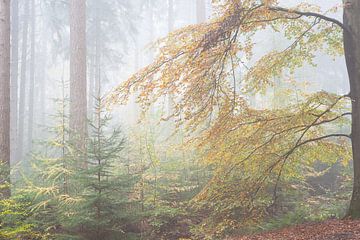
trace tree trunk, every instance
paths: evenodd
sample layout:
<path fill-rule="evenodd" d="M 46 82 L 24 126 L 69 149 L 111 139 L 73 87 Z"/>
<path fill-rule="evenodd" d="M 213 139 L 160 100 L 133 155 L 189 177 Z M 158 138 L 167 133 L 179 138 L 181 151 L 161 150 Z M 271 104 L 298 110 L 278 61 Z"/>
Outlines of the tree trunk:
<path fill-rule="evenodd" d="M 10 197 L 10 0 L 0 0 L 0 161 L 1 165 L 0 178 L 0 183 L 1 187 L 0 194 L 1 194 L 0 198 L 6 198 Z"/>
<path fill-rule="evenodd" d="M 344 43 L 345 55 L 350 85 L 350 93 L 352 105 L 352 127 L 351 134 L 352 140 L 353 160 L 354 176 L 353 191 L 349 209 L 348 212 L 348 216 L 354 218 L 360 218 L 360 0 L 347 0 L 348 4 L 347 3 L 344 9 L 344 24 L 345 28 L 344 33 Z"/>
<path fill-rule="evenodd" d="M 22 161 L 24 148 L 24 123 L 25 113 L 26 83 L 27 61 L 27 53 L 28 31 L 28 25 L 29 5 L 29 1 L 25 1 L 24 15 L 23 24 L 22 42 L 21 65 L 20 87 L 19 106 L 19 110 L 18 143 L 18 150 L 16 160 L 18 161 Z"/>
<path fill-rule="evenodd" d="M 85 153 L 85 143 L 87 132 L 87 98 L 86 61 L 86 0 L 70 0 L 70 115 L 69 124 L 72 131 L 72 140 L 77 143 L 77 146 L 82 153 Z M 79 164 L 84 167 L 86 164 L 86 160 L 84 156 L 82 157 L 79 156 Z"/>
<path fill-rule="evenodd" d="M 46 102 L 47 96 L 46 92 L 47 86 L 47 63 L 48 51 L 47 47 L 45 47 L 40 49 L 40 53 L 41 59 L 39 62 L 39 66 L 43 66 L 39 69 L 38 76 L 38 90 L 36 96 L 38 100 L 38 110 L 39 112 L 38 121 L 41 126 L 45 125 L 47 109 L 46 108 Z M 43 47 L 42 43 L 45 46 L 49 39 L 47 35 L 43 34 L 42 40 L 40 44 Z M 40 130 L 41 131 L 39 128 L 38 131 Z"/>
<path fill-rule="evenodd" d="M 93 54 L 90 56 L 88 70 L 89 68 L 88 85 L 88 118 L 89 120 L 93 120 L 94 116 L 94 95 L 95 75 L 95 58 Z"/>
<path fill-rule="evenodd" d="M 11 6 L 12 11 L 11 14 L 11 35 L 12 33 L 11 40 L 11 117 L 10 115 L 11 121 L 11 127 L 10 125 L 11 133 L 11 156 L 10 158 L 12 163 L 17 162 L 16 158 L 17 146 L 17 137 L 18 131 L 17 133 L 18 111 L 18 68 L 19 64 L 18 57 L 18 50 L 19 36 L 18 38 L 19 30 L 19 7 L 18 0 L 11 0 Z"/>
<path fill-rule="evenodd" d="M 34 96 L 35 74 L 35 27 L 36 15 L 35 4 L 35 0 L 31 0 L 31 39 L 30 68 L 30 75 L 28 103 L 29 103 L 28 128 L 28 137 L 27 135 L 28 141 L 27 139 L 28 152 L 32 151 L 33 132 L 34 110 Z"/>
<path fill-rule="evenodd" d="M 99 17 L 99 13 L 100 15 L 98 8 L 97 9 L 95 21 L 95 31 L 99 34 L 96 34 L 95 45 L 95 78 L 94 89 L 95 91 L 94 96 L 98 97 L 102 95 L 100 93 L 101 91 L 101 51 L 102 53 L 101 37 L 103 33 L 102 32 L 101 25 L 101 21 Z"/>
<path fill-rule="evenodd" d="M 94 49 L 94 54 L 91 59 L 90 62 L 91 64 L 89 84 L 89 119 L 94 119 L 94 101 L 96 97 L 99 93 L 100 83 L 99 85 L 100 79 L 100 57 L 101 53 L 100 46 L 100 38 L 102 34 L 101 28 L 100 11 L 99 4 L 98 2 L 94 2 L 94 8 L 95 14 L 94 18 L 95 28 L 95 36 L 94 43 L 95 43 L 93 47 Z"/>

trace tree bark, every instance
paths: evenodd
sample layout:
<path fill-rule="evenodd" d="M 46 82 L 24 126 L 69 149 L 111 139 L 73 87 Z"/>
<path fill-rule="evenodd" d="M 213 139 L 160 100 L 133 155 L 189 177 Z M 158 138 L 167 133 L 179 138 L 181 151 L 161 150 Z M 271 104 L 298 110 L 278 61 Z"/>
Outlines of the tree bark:
<path fill-rule="evenodd" d="M 16 160 L 18 161 L 22 161 L 23 159 L 24 145 L 24 127 L 25 111 L 26 85 L 27 79 L 26 81 L 27 63 L 27 53 L 28 31 L 28 27 L 29 5 L 29 1 L 25 1 L 24 14 L 23 25 L 22 42 L 21 65 L 20 87 L 19 104 L 19 110 L 18 143 L 18 148 Z"/>
<path fill-rule="evenodd" d="M 350 94 L 352 106 L 352 128 L 351 132 L 353 156 L 354 179 L 352 196 L 348 212 L 348 216 L 354 218 L 360 218 L 360 1 L 356 0 L 347 0 L 344 9 L 344 43 L 345 55 L 350 85 Z"/>
<path fill-rule="evenodd" d="M 10 197 L 10 0 L 0 0 L 0 160 L 1 164 L 0 181 L 1 188 L 0 193 L 1 194 L 0 198 L 6 198 Z"/>
<path fill-rule="evenodd" d="M 11 112 L 10 119 L 11 125 L 10 127 L 11 131 L 10 136 L 11 134 L 11 150 L 10 148 L 11 154 L 10 159 L 11 163 L 17 162 L 16 158 L 17 146 L 17 140 L 18 128 L 17 124 L 18 120 L 18 78 L 19 62 L 18 55 L 19 36 L 18 38 L 19 30 L 19 5 L 18 0 L 12 0 L 11 3 L 11 97 L 10 95 L 11 101 Z"/>
<path fill-rule="evenodd" d="M 70 0 L 70 116 L 69 123 L 72 134 L 72 139 L 82 153 L 85 153 L 85 144 L 87 132 L 87 98 L 86 61 L 86 0 Z M 84 156 L 79 158 L 79 164 L 84 167 L 86 164 L 86 160 Z"/>

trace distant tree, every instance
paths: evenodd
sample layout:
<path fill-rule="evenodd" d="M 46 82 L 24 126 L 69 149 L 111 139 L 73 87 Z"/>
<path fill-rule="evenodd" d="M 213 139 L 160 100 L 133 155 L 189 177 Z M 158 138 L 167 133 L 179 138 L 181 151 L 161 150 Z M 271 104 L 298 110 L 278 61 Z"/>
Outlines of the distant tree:
<path fill-rule="evenodd" d="M 25 109 L 26 99 L 27 73 L 27 69 L 28 39 L 29 17 L 29 5 L 30 1 L 25 1 L 24 6 L 24 13 L 22 27 L 22 31 L 21 64 L 20 82 L 19 101 L 19 112 L 18 116 L 19 120 L 18 125 L 18 144 L 16 161 L 22 161 L 24 156 L 24 144 L 25 138 L 24 140 L 25 132 L 25 115 L 26 107 Z"/>
<path fill-rule="evenodd" d="M 18 0 L 12 0 L 11 3 L 11 63 L 11 160 L 14 164 L 16 161 L 16 154 L 18 142 L 17 143 L 18 123 L 18 82 L 19 60 L 19 4 Z"/>
<path fill-rule="evenodd" d="M 2 0 L 0 3 L 0 170 L 0 199 L 9 198 L 11 194 L 10 187 L 10 0 Z"/>
<path fill-rule="evenodd" d="M 88 0 L 88 33 L 87 33 L 89 64 L 89 73 L 90 79 L 88 80 L 89 84 L 88 100 L 89 118 L 92 118 L 94 106 L 94 96 L 97 96 L 106 83 L 110 81 L 108 74 L 109 70 L 113 69 L 114 67 L 118 69 L 123 63 L 123 58 L 127 51 L 129 43 L 132 39 L 135 31 L 134 22 L 134 7 L 132 2 L 117 0 Z"/>
<path fill-rule="evenodd" d="M 34 119 L 34 106 L 35 100 L 34 102 L 35 87 L 36 57 L 35 59 L 36 47 L 36 37 L 35 39 L 36 33 L 36 7 L 35 0 L 31 0 L 31 17 L 30 21 L 31 29 L 30 42 L 31 40 L 30 49 L 30 70 L 29 83 L 28 106 L 29 106 L 28 113 L 28 120 L 27 143 L 28 151 L 31 152 L 32 148 L 33 135 Z"/>
<path fill-rule="evenodd" d="M 81 154 L 85 154 L 85 141 L 87 133 L 87 84 L 86 77 L 87 73 L 86 60 L 86 0 L 70 0 L 70 108 L 69 125 L 73 135 L 72 137 L 74 141 L 78 142 L 80 148 L 84 150 Z M 85 159 L 79 159 L 79 164 L 84 166 L 85 162 Z"/>

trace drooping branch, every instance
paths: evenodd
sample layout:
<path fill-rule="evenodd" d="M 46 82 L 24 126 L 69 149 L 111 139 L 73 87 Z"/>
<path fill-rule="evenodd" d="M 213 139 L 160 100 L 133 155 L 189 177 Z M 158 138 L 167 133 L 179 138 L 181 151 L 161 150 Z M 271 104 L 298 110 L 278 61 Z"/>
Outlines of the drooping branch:
<path fill-rule="evenodd" d="M 304 12 L 297 10 L 289 9 L 281 7 L 269 7 L 269 11 L 270 10 L 278 12 L 283 12 L 296 14 L 300 16 L 311 17 L 319 18 L 320 19 L 326 21 L 331 22 L 335 24 L 345 30 L 346 30 L 346 28 L 343 23 L 338 20 L 337 19 L 326 16 L 325 15 L 313 12 Z"/>

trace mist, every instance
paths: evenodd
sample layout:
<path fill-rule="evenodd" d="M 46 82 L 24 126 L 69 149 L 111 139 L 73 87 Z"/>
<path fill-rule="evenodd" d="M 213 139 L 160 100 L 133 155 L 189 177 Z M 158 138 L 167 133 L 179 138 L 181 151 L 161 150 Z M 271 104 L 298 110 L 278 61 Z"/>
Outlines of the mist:
<path fill-rule="evenodd" d="M 0 158 L 1 162 L 0 239 L 254 239 L 317 239 L 326 239 L 319 235 L 303 236 L 312 232 L 310 222 L 318 224 L 314 228 L 332 228 L 337 234 L 348 224 L 347 239 L 360 237 L 355 230 L 360 211 L 360 198 L 358 138 L 360 122 L 357 118 L 358 80 L 359 26 L 359 4 L 354 0 L 346 4 L 338 0 L 273 0 L 267 1 L 241 0 L 5 0 L 0 2 L 0 33 L 4 36 L 0 43 L 0 95 Z M 274 231 L 276 237 L 270 238 L 266 231 Z M 291 229 L 291 224 L 306 230 Z M 293 238 L 285 232 L 293 233 L 300 238 Z"/>

